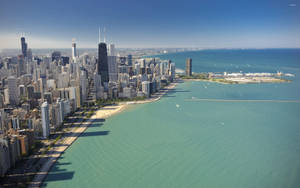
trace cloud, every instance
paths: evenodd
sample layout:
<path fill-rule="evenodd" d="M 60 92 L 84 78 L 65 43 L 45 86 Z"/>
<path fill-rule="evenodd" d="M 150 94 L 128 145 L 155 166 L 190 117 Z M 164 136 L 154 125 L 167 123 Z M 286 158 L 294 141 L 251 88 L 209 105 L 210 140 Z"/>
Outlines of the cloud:
<path fill-rule="evenodd" d="M 290 7 L 296 7 L 296 4 L 292 4 L 294 3 L 287 5 Z"/>

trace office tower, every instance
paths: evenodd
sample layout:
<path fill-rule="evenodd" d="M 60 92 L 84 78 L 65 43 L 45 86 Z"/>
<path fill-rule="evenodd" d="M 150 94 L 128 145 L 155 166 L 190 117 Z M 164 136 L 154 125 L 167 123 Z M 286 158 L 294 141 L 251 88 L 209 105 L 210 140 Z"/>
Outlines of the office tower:
<path fill-rule="evenodd" d="M 76 46 L 75 39 L 73 39 L 72 42 L 72 58 L 74 62 L 77 56 Z"/>
<path fill-rule="evenodd" d="M 142 84 L 142 91 L 146 97 L 149 97 L 150 95 L 150 82 L 148 81 L 143 81 Z"/>
<path fill-rule="evenodd" d="M 18 55 L 17 62 L 17 76 L 19 77 L 25 72 L 24 69 L 25 66 L 24 61 L 24 56 L 22 55 Z"/>
<path fill-rule="evenodd" d="M 115 56 L 108 56 L 108 63 L 109 77 L 109 81 L 112 82 L 117 82 L 118 78 L 118 72 L 117 57 Z"/>
<path fill-rule="evenodd" d="M 52 61 L 57 60 L 55 61 L 59 61 L 61 57 L 61 52 L 57 51 L 55 51 L 51 54 L 52 60 Z"/>
<path fill-rule="evenodd" d="M 25 97 L 26 95 L 26 90 L 24 85 L 19 85 L 19 93 L 21 97 Z"/>
<path fill-rule="evenodd" d="M 9 99 L 9 103 L 12 105 L 17 105 L 19 102 L 19 94 L 17 84 L 17 79 L 15 77 L 11 76 L 7 78 L 8 82 L 8 89 Z"/>
<path fill-rule="evenodd" d="M 45 92 L 43 95 L 44 100 L 46 100 L 48 104 L 52 104 L 52 93 L 50 92 Z"/>
<path fill-rule="evenodd" d="M 41 111 L 42 123 L 42 128 L 43 134 L 42 134 L 44 138 L 48 138 L 50 134 L 49 118 L 49 106 L 47 102 L 44 102 L 41 107 Z"/>
<path fill-rule="evenodd" d="M 60 125 L 63 121 L 64 119 L 64 104 L 60 98 L 57 99 L 58 109 L 59 109 L 58 112 L 59 112 L 57 118 L 58 116 L 59 122 Z"/>
<path fill-rule="evenodd" d="M 34 86 L 32 85 L 28 85 L 27 88 L 27 95 L 28 99 L 32 99 L 34 96 Z"/>
<path fill-rule="evenodd" d="M 115 45 L 113 44 L 109 44 L 108 47 L 108 56 L 116 56 L 115 49 Z"/>
<path fill-rule="evenodd" d="M 132 55 L 130 53 L 127 57 L 128 66 L 132 66 Z"/>
<path fill-rule="evenodd" d="M 186 61 L 186 76 L 192 76 L 192 59 L 191 58 L 187 58 Z"/>
<path fill-rule="evenodd" d="M 105 81 L 107 83 L 109 82 L 108 65 L 107 52 L 107 48 L 106 43 L 102 42 L 101 43 L 100 32 L 99 30 L 99 39 L 98 50 L 98 54 L 97 73 L 101 75 L 101 82 L 103 86 Z"/>
<path fill-rule="evenodd" d="M 96 96 L 96 100 L 97 100 L 103 97 L 104 88 L 102 87 L 101 82 L 101 76 L 99 74 L 95 73 L 94 74 L 94 87 Z"/>
<path fill-rule="evenodd" d="M 171 63 L 170 66 L 170 71 L 172 82 L 175 78 L 175 63 Z"/>
<path fill-rule="evenodd" d="M 70 99 L 74 99 L 75 104 L 75 108 L 79 107 L 78 106 L 77 101 L 78 103 L 78 98 L 80 98 L 80 94 L 78 97 L 77 93 L 76 89 L 77 91 L 76 87 L 70 87 L 69 90 L 70 95 Z"/>
<path fill-rule="evenodd" d="M 25 37 L 21 37 L 21 47 L 22 53 L 24 57 L 27 57 L 27 43 L 25 41 Z"/>
<path fill-rule="evenodd" d="M 64 66 L 68 64 L 69 64 L 69 57 L 65 56 L 61 56 L 62 62 L 63 67 Z"/>
<path fill-rule="evenodd" d="M 101 80 L 102 84 L 109 81 L 108 68 L 108 64 L 107 53 L 106 44 L 104 43 L 99 43 L 98 48 L 98 71 L 97 71 L 101 76 Z"/>
<path fill-rule="evenodd" d="M 85 103 L 87 98 L 87 93 L 88 95 L 87 91 L 88 83 L 87 76 L 86 72 L 82 70 L 81 73 L 80 77 L 80 81 L 81 95 L 82 103 Z"/>
<path fill-rule="evenodd" d="M 29 49 L 27 51 L 27 58 L 30 63 L 32 60 L 32 51 L 33 50 Z"/>

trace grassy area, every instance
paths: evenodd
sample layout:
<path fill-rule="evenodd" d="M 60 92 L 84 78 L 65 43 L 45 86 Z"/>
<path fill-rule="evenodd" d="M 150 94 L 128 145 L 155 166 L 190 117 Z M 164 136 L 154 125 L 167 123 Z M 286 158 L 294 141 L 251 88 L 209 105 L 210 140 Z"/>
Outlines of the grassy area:
<path fill-rule="evenodd" d="M 198 79 L 205 80 L 209 80 L 209 78 L 208 73 L 194 73 L 190 76 L 188 76 L 180 74 L 177 76 L 182 79 Z"/>
<path fill-rule="evenodd" d="M 194 74 L 190 76 L 182 75 L 178 75 L 179 78 L 183 79 L 187 79 L 187 80 L 191 79 L 191 80 L 195 79 L 198 80 L 209 81 L 221 83 L 232 84 L 238 84 L 238 82 L 234 81 L 227 80 L 223 78 L 209 78 L 209 77 L 208 73 L 192 73 Z"/>

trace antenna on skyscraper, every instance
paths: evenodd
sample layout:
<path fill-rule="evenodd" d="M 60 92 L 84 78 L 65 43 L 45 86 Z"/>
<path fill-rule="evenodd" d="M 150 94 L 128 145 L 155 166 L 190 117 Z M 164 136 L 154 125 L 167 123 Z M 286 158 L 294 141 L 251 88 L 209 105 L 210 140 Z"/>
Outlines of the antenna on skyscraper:
<path fill-rule="evenodd" d="M 100 34 L 101 36 L 101 31 L 99 26 L 99 43 L 101 43 L 101 37 Z"/>
<path fill-rule="evenodd" d="M 104 34 L 104 43 L 106 43 L 105 33 L 106 29 L 104 26 L 104 32 L 103 30 Z"/>

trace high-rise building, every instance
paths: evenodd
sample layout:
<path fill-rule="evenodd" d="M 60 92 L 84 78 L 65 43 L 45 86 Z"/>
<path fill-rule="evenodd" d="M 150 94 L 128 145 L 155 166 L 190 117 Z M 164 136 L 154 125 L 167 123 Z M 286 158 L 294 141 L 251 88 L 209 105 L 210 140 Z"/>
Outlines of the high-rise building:
<path fill-rule="evenodd" d="M 108 63 L 109 77 L 109 81 L 112 82 L 117 82 L 118 78 L 118 72 L 117 57 L 115 56 L 108 56 Z"/>
<path fill-rule="evenodd" d="M 115 45 L 113 44 L 109 44 L 108 47 L 108 56 L 116 56 L 115 49 Z"/>
<path fill-rule="evenodd" d="M 25 41 L 25 37 L 21 37 L 21 47 L 22 53 L 24 57 L 27 57 L 27 43 Z"/>
<path fill-rule="evenodd" d="M 50 134 L 49 118 L 49 106 L 47 102 L 45 102 L 41 105 L 41 109 L 42 125 L 42 129 L 43 133 L 42 134 L 44 138 L 48 138 Z"/>
<path fill-rule="evenodd" d="M 51 54 L 52 58 L 52 61 L 57 60 L 55 61 L 59 61 L 61 57 L 61 52 L 57 51 L 55 51 Z"/>
<path fill-rule="evenodd" d="M 132 66 L 132 55 L 130 53 L 127 57 L 128 66 Z"/>
<path fill-rule="evenodd" d="M 72 42 L 72 58 L 75 62 L 75 60 L 77 56 L 76 46 L 75 39 L 73 39 Z"/>
<path fill-rule="evenodd" d="M 8 82 L 8 89 L 9 99 L 9 103 L 12 105 L 17 105 L 19 102 L 19 94 L 17 84 L 17 79 L 15 77 L 11 76 L 7 78 Z"/>
<path fill-rule="evenodd" d="M 105 82 L 108 83 L 109 81 L 108 61 L 107 54 L 107 47 L 105 42 L 101 42 L 100 31 L 100 27 L 99 30 L 99 36 L 98 53 L 97 69 L 97 73 L 101 75 L 101 82 L 103 86 Z"/>
<path fill-rule="evenodd" d="M 101 79 L 102 85 L 105 82 L 109 82 L 108 66 L 107 49 L 106 44 L 102 42 L 98 44 L 98 63 L 97 72 L 101 75 Z"/>
<path fill-rule="evenodd" d="M 175 79 L 175 63 L 171 63 L 170 66 L 170 73 L 172 81 Z"/>
<path fill-rule="evenodd" d="M 143 81 L 142 84 L 142 91 L 146 97 L 149 97 L 150 95 L 150 82 L 148 81 Z"/>
<path fill-rule="evenodd" d="M 192 59 L 191 58 L 187 58 L 186 61 L 186 76 L 191 76 L 192 74 Z"/>

